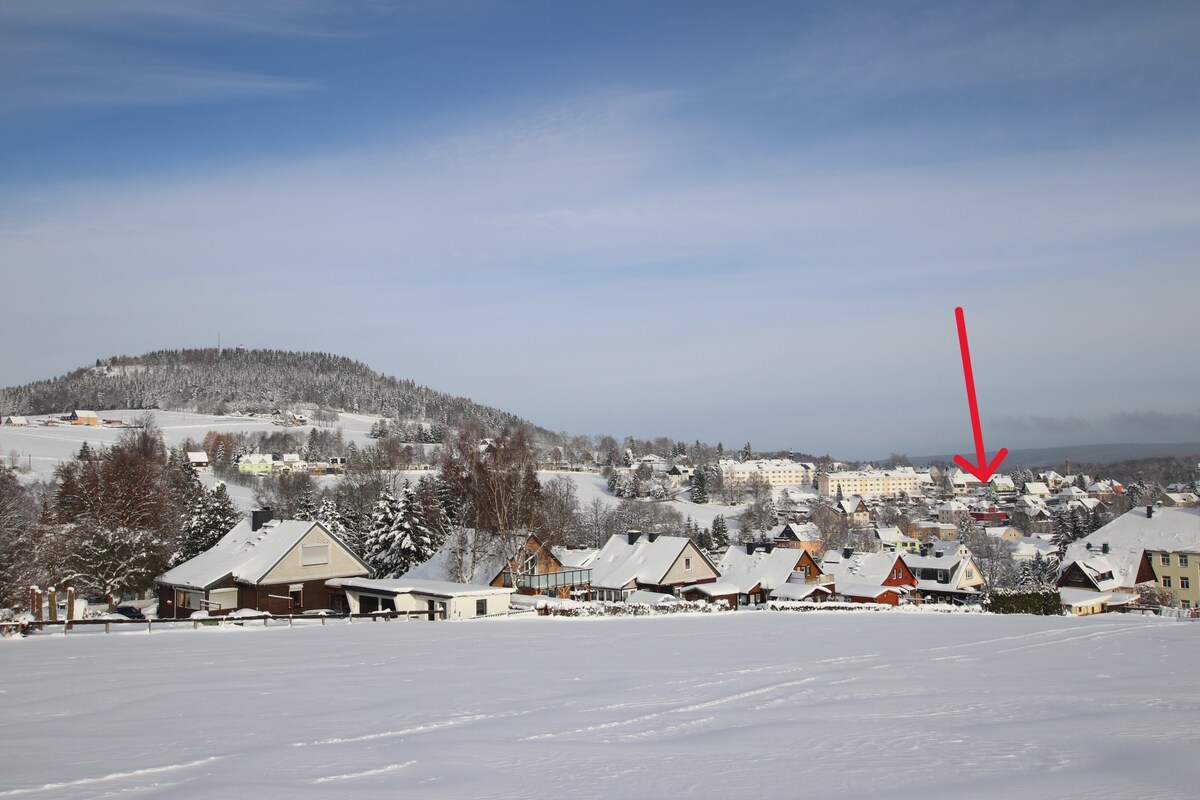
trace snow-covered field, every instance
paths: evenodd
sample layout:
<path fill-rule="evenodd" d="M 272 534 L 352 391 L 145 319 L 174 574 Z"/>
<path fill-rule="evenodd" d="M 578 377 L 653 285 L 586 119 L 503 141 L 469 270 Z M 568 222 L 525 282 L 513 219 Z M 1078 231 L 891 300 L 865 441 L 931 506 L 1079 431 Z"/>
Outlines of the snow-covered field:
<path fill-rule="evenodd" d="M 614 619 L 521 618 L 447 623 L 381 622 L 321 627 L 48 635 L 0 642 L 0 797 L 68 798 L 139 797 L 686 798 L 690 797 L 1151 798 L 1195 797 L 1200 774 L 1200 624 L 1128 617 L 1052 618 L 886 613 L 740 612 L 728 614 Z"/>

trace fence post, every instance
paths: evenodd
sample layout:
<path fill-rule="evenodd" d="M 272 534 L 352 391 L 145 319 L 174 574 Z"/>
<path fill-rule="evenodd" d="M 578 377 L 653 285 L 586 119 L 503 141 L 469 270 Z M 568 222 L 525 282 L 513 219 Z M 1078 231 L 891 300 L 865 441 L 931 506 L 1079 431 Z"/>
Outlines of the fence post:
<path fill-rule="evenodd" d="M 36 622 L 41 622 L 43 618 L 43 614 L 42 597 L 40 589 L 36 584 L 29 587 L 29 606 Z"/>
<path fill-rule="evenodd" d="M 58 620 L 58 617 L 56 599 L 56 587 L 52 586 L 47 589 L 48 609 L 48 621 L 55 624 Z"/>
<path fill-rule="evenodd" d="M 72 622 L 74 618 L 75 602 L 75 591 L 72 586 L 67 588 L 67 620 L 64 628 L 64 632 L 74 629 L 73 628 Z"/>

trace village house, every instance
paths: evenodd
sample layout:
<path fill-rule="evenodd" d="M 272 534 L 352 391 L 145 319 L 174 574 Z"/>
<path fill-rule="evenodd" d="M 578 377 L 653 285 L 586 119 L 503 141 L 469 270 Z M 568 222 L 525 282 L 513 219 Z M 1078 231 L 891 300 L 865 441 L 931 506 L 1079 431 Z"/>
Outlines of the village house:
<path fill-rule="evenodd" d="M 196 473 L 206 473 L 210 471 L 210 465 L 208 456 L 205 451 L 188 451 L 186 454 L 189 464 Z"/>
<path fill-rule="evenodd" d="M 773 537 L 773 543 L 778 547 L 804 550 L 815 554 L 819 557 L 824 551 L 823 539 L 819 528 L 813 523 L 799 523 L 789 522 Z"/>
<path fill-rule="evenodd" d="M 874 528 L 873 533 L 883 551 L 894 552 L 898 551 L 915 553 L 920 551 L 921 543 L 918 539 L 903 534 L 896 525 Z"/>
<path fill-rule="evenodd" d="M 674 594 L 683 587 L 703 583 L 714 583 L 721 577 L 718 569 L 695 545 L 689 538 L 631 531 L 625 534 L 613 534 L 591 562 L 592 595 L 594 599 L 622 601 L 639 589 Z"/>
<path fill-rule="evenodd" d="M 348 610 L 344 593 L 326 585 L 328 580 L 336 578 L 364 578 L 370 574 L 369 567 L 343 542 L 317 521 L 273 520 L 270 510 L 254 511 L 250 518 L 243 520 L 209 550 L 167 571 L 156 579 L 160 618 L 187 618 L 199 610 L 220 615 L 236 609 L 250 609 L 276 614 L 296 614 L 315 609 Z"/>
<path fill-rule="evenodd" d="M 833 551 L 826 553 L 822 563 L 823 571 L 833 576 L 834 597 L 857 603 L 880 603 L 890 605 L 897 605 L 916 596 L 915 588 L 918 580 L 906 564 L 903 555 L 895 553 L 856 553 L 848 548 L 839 552 Z"/>
<path fill-rule="evenodd" d="M 1180 492 L 1162 492 L 1157 500 L 1165 507 L 1192 507 L 1200 505 L 1200 495 L 1190 491 L 1184 491 Z"/>
<path fill-rule="evenodd" d="M 948 603 L 961 605 L 976 602 L 980 599 L 985 582 L 981 571 L 969 549 L 961 543 L 943 542 L 934 545 L 926 555 L 903 554 L 904 561 L 917 579 L 916 591 L 925 602 Z"/>
<path fill-rule="evenodd" d="M 1200 608 L 1200 507 L 1160 507 L 1152 505 L 1133 509 L 1070 545 L 1058 583 L 1060 587 L 1085 589 L 1098 592 L 1137 595 L 1139 584 L 1152 582 L 1176 595 L 1180 606 L 1186 609 Z"/>
<path fill-rule="evenodd" d="M 76 410 L 68 417 L 68 421 L 75 425 L 81 425 L 95 427 L 99 427 L 100 423 L 97 412 L 89 410 Z"/>
<path fill-rule="evenodd" d="M 847 520 L 848 524 L 852 527 L 862 528 L 868 526 L 871 520 L 870 509 L 861 497 L 856 496 L 838 501 L 832 506 L 833 510 Z"/>
<path fill-rule="evenodd" d="M 469 584 L 513 589 L 516 594 L 544 596 L 580 600 L 590 599 L 591 570 L 586 567 L 565 564 L 537 535 L 524 531 L 506 535 L 465 529 L 446 542 L 432 558 L 408 571 L 402 578 L 406 580 L 460 580 Z"/>
<path fill-rule="evenodd" d="M 3 419 L 3 426 L 20 427 L 27 427 L 29 423 L 26 417 L 22 416 L 8 416 Z"/>
<path fill-rule="evenodd" d="M 1107 594 L 1088 590 L 1069 588 L 1060 588 L 1059 592 L 1064 612 L 1074 616 L 1086 616 L 1108 612 L 1114 599 L 1119 599 L 1119 595 Z"/>
<path fill-rule="evenodd" d="M 237 463 L 239 473 L 250 474 L 270 474 L 274 469 L 276 462 L 272 454 L 254 453 L 243 456 Z"/>
<path fill-rule="evenodd" d="M 350 613 L 401 612 L 427 612 L 430 619 L 471 619 L 507 613 L 514 589 L 510 587 L 497 587 L 432 580 L 405 578 L 393 579 L 337 578 L 325 582 L 331 591 L 344 593 Z"/>
<path fill-rule="evenodd" d="M 798 571 L 806 575 L 819 568 L 807 551 L 787 548 L 778 548 L 771 544 L 752 543 L 732 545 L 725 551 L 717 566 L 721 576 L 715 584 L 699 584 L 695 587 L 685 587 L 682 591 L 683 597 L 688 598 L 697 591 L 710 598 L 723 597 L 728 600 L 732 596 L 732 607 L 756 605 L 766 602 L 772 592 L 792 580 L 792 575 Z M 734 591 L 725 592 L 712 588 L 727 585 Z"/>

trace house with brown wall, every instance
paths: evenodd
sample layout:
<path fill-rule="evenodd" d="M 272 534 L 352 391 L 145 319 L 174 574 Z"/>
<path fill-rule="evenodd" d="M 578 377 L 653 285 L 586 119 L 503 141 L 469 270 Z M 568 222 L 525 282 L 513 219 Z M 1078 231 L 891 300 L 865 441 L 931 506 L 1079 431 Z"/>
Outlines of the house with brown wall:
<path fill-rule="evenodd" d="M 209 550 L 167 571 L 156 580 L 160 618 L 187 618 L 199 610 L 221 615 L 242 608 L 263 611 L 273 614 L 297 614 L 316 609 L 346 610 L 345 594 L 325 584 L 332 578 L 368 577 L 370 569 L 347 545 L 317 521 L 272 520 L 269 511 L 255 511 L 250 519 L 243 520 Z"/>

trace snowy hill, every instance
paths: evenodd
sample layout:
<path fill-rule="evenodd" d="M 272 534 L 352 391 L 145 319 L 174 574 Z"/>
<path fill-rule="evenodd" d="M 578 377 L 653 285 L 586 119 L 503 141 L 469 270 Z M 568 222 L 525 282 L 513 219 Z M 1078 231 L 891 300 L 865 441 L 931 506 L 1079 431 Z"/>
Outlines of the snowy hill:
<path fill-rule="evenodd" d="M 528 423 L 517 415 L 376 372 L 358 361 L 324 353 L 209 348 L 205 349 L 154 352 L 135 357 L 119 356 L 98 360 L 94 366 L 77 369 L 64 376 L 0 390 L 0 415 L 68 413 L 75 409 L 156 409 L 224 414 L 232 411 L 268 413 L 281 408 L 327 409 L 395 418 L 421 419 L 452 426 L 473 420 L 492 431 Z"/>

